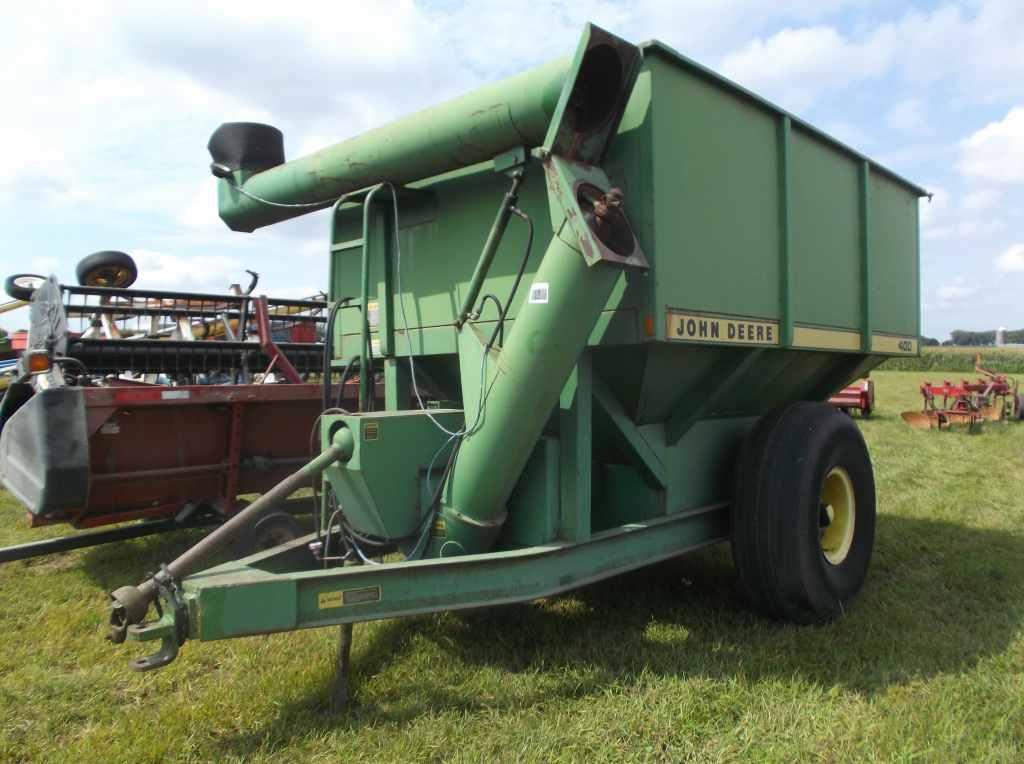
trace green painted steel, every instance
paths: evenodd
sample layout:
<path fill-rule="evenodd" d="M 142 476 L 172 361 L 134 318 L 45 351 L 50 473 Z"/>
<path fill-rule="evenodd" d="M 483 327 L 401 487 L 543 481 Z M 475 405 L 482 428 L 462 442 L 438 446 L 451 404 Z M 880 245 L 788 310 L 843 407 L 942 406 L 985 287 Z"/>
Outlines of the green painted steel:
<path fill-rule="evenodd" d="M 327 482 L 353 530 L 398 541 L 399 550 L 421 556 L 408 539 L 426 529 L 423 559 L 358 568 L 326 567 L 311 556 L 303 541 L 183 581 L 191 637 L 212 639 L 523 600 L 559 591 L 725 538 L 736 453 L 759 416 L 795 400 L 820 400 L 891 355 L 917 353 L 919 324 L 918 188 L 804 122 L 656 42 L 637 48 L 588 26 L 572 61 L 559 61 L 246 179 L 245 189 L 283 204 L 324 202 L 384 181 L 397 184 L 347 198 L 332 212 L 330 287 L 331 299 L 359 295 L 359 309 L 340 311 L 335 329 L 335 369 L 359 354 L 384 378 L 386 412 L 369 412 L 372 376 L 364 366 L 361 414 L 324 414 L 322 444 L 344 442 L 344 462 L 327 468 Z M 230 226 L 249 231 L 302 212 L 262 206 L 221 183 L 221 213 Z M 175 623 L 167 618 L 132 638 L 166 640 Z M 532 222 L 533 242 L 518 291 L 511 292 L 529 240 L 524 216 Z M 437 428 L 419 407 L 421 398 L 443 407 Z M 512 210 L 508 173 L 523 172 Z M 487 347 L 502 310 L 507 317 L 501 339 Z M 432 478 L 450 471 L 435 504 Z"/>
<path fill-rule="evenodd" d="M 486 395 L 485 421 L 462 440 L 456 468 L 450 479 L 441 514 L 447 523 L 448 537 L 436 542 L 438 555 L 488 550 L 499 533 L 507 502 L 560 393 L 589 336 L 621 271 L 617 267 L 603 262 L 589 267 L 579 251 L 556 236 L 550 245 L 531 284 L 545 292 L 544 301 L 528 302 L 520 311 L 497 363 L 497 380 Z M 467 422 L 474 422 L 473 408 L 467 408 Z M 472 375 L 462 384 L 477 384 Z"/>
<path fill-rule="evenodd" d="M 431 485 L 439 481 L 452 447 L 452 441 L 439 430 L 435 423 L 454 431 L 463 424 L 462 411 L 436 409 L 428 413 L 414 410 L 369 412 L 358 414 L 323 414 L 321 421 L 322 448 L 344 436 L 349 447 L 345 458 L 327 468 L 324 473 L 350 526 L 360 533 L 385 538 L 404 538 L 416 532 L 427 510 L 422 497 L 429 494 Z M 323 519 L 326 527 L 328 516 Z"/>
<path fill-rule="evenodd" d="M 726 506 L 719 504 L 680 514 L 627 525 L 594 535 L 589 541 L 576 544 L 555 544 L 455 558 L 283 573 L 278 570 L 290 567 L 296 550 L 302 551 L 307 537 L 285 547 L 211 569 L 188 579 L 183 588 L 189 614 L 190 639 L 212 640 L 457 609 L 508 604 L 549 596 L 640 567 L 652 564 L 725 539 L 729 531 Z"/>
<path fill-rule="evenodd" d="M 235 178 L 250 194 L 281 204 L 333 204 L 339 196 L 382 182 L 405 183 L 481 162 L 517 146 L 531 146 L 540 144 L 555 109 L 569 63 L 560 59 L 382 127 L 257 174 L 237 172 Z M 250 231 L 311 211 L 267 206 L 242 195 L 223 179 L 218 185 L 220 218 L 233 230 Z"/>

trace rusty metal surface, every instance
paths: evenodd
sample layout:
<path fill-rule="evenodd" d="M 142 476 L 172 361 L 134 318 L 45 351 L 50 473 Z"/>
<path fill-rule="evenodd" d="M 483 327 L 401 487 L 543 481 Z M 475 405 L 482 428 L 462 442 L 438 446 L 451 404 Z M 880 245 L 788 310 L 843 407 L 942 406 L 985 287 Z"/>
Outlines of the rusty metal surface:
<path fill-rule="evenodd" d="M 38 518 L 37 525 L 63 521 L 81 529 L 129 520 L 167 518 L 180 512 L 186 505 L 207 505 L 229 515 L 239 507 L 238 496 L 265 492 L 309 458 L 310 434 L 322 405 L 320 384 L 295 385 L 141 386 L 84 389 L 89 451 L 89 491 L 86 505 L 59 518 Z M 357 381 L 346 384 L 342 405 L 355 406 Z"/>

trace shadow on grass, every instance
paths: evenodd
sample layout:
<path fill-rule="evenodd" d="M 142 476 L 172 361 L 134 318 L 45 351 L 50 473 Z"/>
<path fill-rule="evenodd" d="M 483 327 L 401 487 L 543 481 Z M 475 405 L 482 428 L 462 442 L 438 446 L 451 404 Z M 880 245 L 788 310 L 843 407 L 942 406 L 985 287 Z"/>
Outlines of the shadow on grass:
<path fill-rule="evenodd" d="M 807 682 L 827 687 L 837 686 L 868 696 L 909 680 L 966 670 L 984 658 L 1005 651 L 1024 618 L 1024 585 L 1018 581 L 1017 566 L 1024 557 L 1024 540 L 1010 535 L 942 522 L 880 516 L 874 561 L 866 589 L 848 616 L 826 626 L 800 627 L 769 622 L 751 614 L 737 594 L 732 563 L 724 546 L 598 583 L 564 596 L 527 604 L 385 622 L 372 633 L 369 642 L 358 646 L 353 663 L 353 705 L 346 715 L 333 716 L 324 709 L 332 676 L 301 701 L 282 707 L 280 715 L 259 730 L 222 741 L 228 754 L 274 749 L 294 738 L 330 730 L 349 731 L 386 722 L 402 723 L 438 710 L 526 709 L 540 702 L 599 693 L 614 685 L 627 686 L 661 676 L 695 677 L 755 683 L 764 679 Z M 519 683 L 517 693 L 481 700 L 471 687 L 431 685 L 431 671 L 423 671 L 423 683 L 378 707 L 370 698 L 370 681 L 427 644 L 449 664 L 471 673 L 477 666 L 510 674 L 543 674 L 544 681 Z"/>
<path fill-rule="evenodd" d="M 161 564 L 170 562 L 210 532 L 209 528 L 182 530 L 89 548 L 83 552 L 81 566 L 88 578 L 106 591 L 125 585 L 138 583 L 158 569 Z"/>

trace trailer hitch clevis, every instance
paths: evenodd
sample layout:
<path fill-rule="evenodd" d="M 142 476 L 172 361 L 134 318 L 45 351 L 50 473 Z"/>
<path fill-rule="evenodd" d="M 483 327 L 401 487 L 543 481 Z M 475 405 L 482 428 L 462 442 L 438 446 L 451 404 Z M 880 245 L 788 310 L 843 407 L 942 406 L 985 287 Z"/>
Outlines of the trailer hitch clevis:
<path fill-rule="evenodd" d="M 149 603 L 137 587 L 129 586 L 122 587 L 111 594 L 110 630 L 108 636 L 109 641 L 119 644 L 127 639 L 140 642 L 161 640 L 160 649 L 154 654 L 130 661 L 131 669 L 142 672 L 164 667 L 176 658 L 180 646 L 186 641 L 188 633 L 188 614 L 180 586 L 170 573 L 166 565 L 162 565 L 160 570 L 150 580 L 156 584 L 156 596 L 153 601 L 157 614 L 156 620 L 144 621 Z"/>

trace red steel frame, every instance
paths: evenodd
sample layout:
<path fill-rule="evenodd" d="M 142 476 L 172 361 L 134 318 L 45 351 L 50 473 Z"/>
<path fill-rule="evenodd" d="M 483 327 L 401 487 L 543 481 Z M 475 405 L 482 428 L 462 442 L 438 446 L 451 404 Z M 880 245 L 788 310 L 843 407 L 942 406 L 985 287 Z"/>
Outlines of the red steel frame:
<path fill-rule="evenodd" d="M 873 380 L 868 379 L 862 379 L 844 388 L 829 398 L 828 403 L 841 410 L 850 413 L 854 410 L 858 410 L 865 417 L 870 416 L 874 408 L 875 397 Z"/>
<path fill-rule="evenodd" d="M 84 388 L 89 449 L 90 472 L 88 498 L 81 510 L 61 518 L 45 519 L 29 514 L 33 526 L 65 521 L 77 528 L 90 528 L 129 520 L 174 518 L 187 504 L 209 506 L 226 515 L 240 508 L 239 495 L 263 493 L 309 459 L 311 431 L 322 407 L 322 388 L 320 384 L 278 385 L 200 385 L 171 387 L 142 385 Z M 344 399 L 356 400 L 357 381 L 347 382 Z"/>

